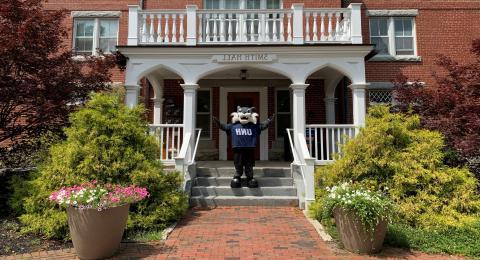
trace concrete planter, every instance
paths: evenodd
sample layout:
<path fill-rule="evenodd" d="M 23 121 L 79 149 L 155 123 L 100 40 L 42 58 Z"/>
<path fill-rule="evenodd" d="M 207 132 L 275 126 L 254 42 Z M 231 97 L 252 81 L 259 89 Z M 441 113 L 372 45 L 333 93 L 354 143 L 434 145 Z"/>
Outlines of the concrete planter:
<path fill-rule="evenodd" d="M 80 209 L 72 207 L 67 207 L 68 221 L 73 244 L 77 254 L 80 259 L 97 259 L 111 257 L 119 247 L 127 221 L 129 209 L 129 204 L 99 211 L 96 209 Z"/>
<path fill-rule="evenodd" d="M 337 207 L 333 212 L 337 229 L 340 235 L 344 247 L 349 251 L 357 253 L 367 253 L 367 254 L 380 252 L 382 248 L 387 229 L 387 221 L 385 220 L 381 221 L 374 230 L 373 233 L 367 230 L 357 215 L 352 212 L 344 210 L 343 208 Z"/>

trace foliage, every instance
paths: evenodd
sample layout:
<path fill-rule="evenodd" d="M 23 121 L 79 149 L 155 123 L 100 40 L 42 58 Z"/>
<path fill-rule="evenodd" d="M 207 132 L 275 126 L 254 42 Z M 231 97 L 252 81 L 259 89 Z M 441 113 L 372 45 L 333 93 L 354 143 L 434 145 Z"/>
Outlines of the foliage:
<path fill-rule="evenodd" d="M 65 44 L 67 29 L 63 27 L 62 21 L 65 17 L 65 11 L 47 11 L 43 9 L 41 0 L 10 0 L 0 2 L 0 157 L 0 167 L 14 167 L 25 166 L 24 157 L 29 158 L 31 153 L 35 152 L 42 144 L 35 139 L 48 132 L 59 132 L 68 122 L 68 114 L 76 109 L 76 104 L 85 100 L 90 92 L 108 89 L 111 75 L 110 71 L 115 65 L 115 58 L 107 54 L 101 58 L 87 57 L 81 63 L 72 59 L 72 53 Z M 20 157 L 21 160 L 6 160 L 13 157 Z"/>
<path fill-rule="evenodd" d="M 420 115 L 422 120 L 422 124 L 429 129 L 440 131 L 446 138 L 447 144 L 451 147 L 466 161 L 468 166 L 480 179 L 480 64 L 480 38 L 473 42 L 472 52 L 474 55 L 472 63 L 461 64 L 450 58 L 442 55 L 437 58 L 436 63 L 443 70 L 434 74 L 435 83 L 425 85 L 416 80 L 412 83 L 408 83 L 409 79 L 404 76 L 400 76 L 396 81 L 396 89 L 395 94 L 396 100 L 399 104 L 398 107 L 404 111 L 411 109 Z"/>
<path fill-rule="evenodd" d="M 317 169 L 317 201 L 318 205 L 313 208 L 320 209 L 326 195 L 325 187 L 329 187 L 347 181 L 360 184 L 372 190 L 388 191 L 388 195 L 398 207 L 399 219 L 413 226 L 434 228 L 448 226 L 461 226 L 466 223 L 473 221 L 480 211 L 480 200 L 476 192 L 478 183 L 471 173 L 466 168 L 450 168 L 443 165 L 443 139 L 440 133 L 420 128 L 420 121 L 419 116 L 389 113 L 389 107 L 383 106 L 370 107 L 366 127 L 362 129 L 357 137 L 348 141 L 342 148 L 342 157 L 337 156 L 335 162 L 330 165 Z M 318 216 L 318 212 L 313 213 Z"/>
<path fill-rule="evenodd" d="M 63 187 L 59 190 L 52 193 L 49 198 L 52 201 L 62 206 L 70 207 L 71 206 L 81 209 L 98 209 L 98 211 L 126 204 L 132 204 L 142 200 L 149 196 L 147 189 L 133 185 L 125 186 L 108 184 L 102 185 L 98 185 L 96 181 L 85 183 L 69 187 Z"/>
<path fill-rule="evenodd" d="M 351 212 L 358 216 L 367 229 L 373 230 L 381 220 L 390 220 L 394 212 L 394 205 L 390 199 L 384 195 L 378 192 L 373 192 L 367 189 L 344 182 L 342 185 L 325 188 L 329 193 L 324 199 L 323 217 L 326 219 L 332 217 L 335 209 L 339 207 Z"/>
<path fill-rule="evenodd" d="M 178 218 L 188 207 L 186 197 L 180 189 L 181 177 L 176 173 L 165 174 L 158 159 L 158 145 L 153 137 L 146 135 L 148 128 L 143 118 L 144 109 L 140 106 L 131 109 L 125 106 L 119 94 L 93 94 L 91 100 L 86 103 L 86 107 L 72 114 L 70 118 L 71 126 L 65 129 L 67 139 L 59 144 L 53 145 L 50 149 L 49 158 L 39 166 L 39 171 L 34 173 L 30 181 L 18 183 L 11 205 L 17 205 L 16 210 L 23 213 L 19 218 L 24 225 L 23 232 L 40 233 L 48 237 L 66 238 L 67 232 L 66 214 L 61 208 L 48 202 L 48 198 L 52 192 L 66 186 L 72 186 L 93 180 L 97 180 L 99 184 L 110 183 L 114 184 L 127 185 L 131 184 L 147 188 L 150 194 L 150 198 L 133 205 L 131 210 L 128 228 L 141 229 L 162 229 L 170 222 Z"/>
<path fill-rule="evenodd" d="M 409 248 L 422 251 L 428 253 L 442 253 L 468 256 L 473 257 L 480 257 L 480 221 L 476 221 L 471 224 L 466 225 L 462 227 L 449 227 L 442 230 L 436 230 L 434 231 L 426 229 L 415 228 L 404 225 L 395 224 L 390 226 L 385 239 L 385 244 L 395 247 Z"/>

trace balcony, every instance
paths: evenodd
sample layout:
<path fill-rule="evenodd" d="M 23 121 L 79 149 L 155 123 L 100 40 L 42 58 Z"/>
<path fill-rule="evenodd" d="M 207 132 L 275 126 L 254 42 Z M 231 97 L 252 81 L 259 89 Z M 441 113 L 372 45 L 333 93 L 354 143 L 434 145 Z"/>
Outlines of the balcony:
<path fill-rule="evenodd" d="M 200 10 L 194 5 L 188 5 L 184 10 L 142 10 L 137 6 L 129 6 L 129 22 L 128 45 L 138 46 L 153 45 L 179 45 L 194 46 L 198 45 L 269 44 L 362 44 L 360 4 L 351 4 L 348 8 L 328 9 L 319 9 L 303 8 L 303 4 L 293 4 L 290 9 L 245 9 L 223 10 Z"/>

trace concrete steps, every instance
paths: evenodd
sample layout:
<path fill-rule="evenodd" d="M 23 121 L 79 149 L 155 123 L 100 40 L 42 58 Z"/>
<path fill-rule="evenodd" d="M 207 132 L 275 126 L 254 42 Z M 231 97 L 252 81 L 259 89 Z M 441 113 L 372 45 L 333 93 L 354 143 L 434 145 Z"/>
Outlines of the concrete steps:
<path fill-rule="evenodd" d="M 197 168 L 197 176 L 193 181 L 193 186 L 191 190 L 190 204 L 194 207 L 240 206 L 251 206 L 298 207 L 298 201 L 297 191 L 294 185 L 294 181 L 291 175 L 290 168 L 282 167 L 258 167 L 254 168 L 254 177 L 259 181 L 259 188 L 248 188 L 245 177 L 243 175 L 242 184 L 242 188 L 232 189 L 229 185 L 235 171 L 233 166 L 229 167 L 210 167 L 203 165 Z"/>

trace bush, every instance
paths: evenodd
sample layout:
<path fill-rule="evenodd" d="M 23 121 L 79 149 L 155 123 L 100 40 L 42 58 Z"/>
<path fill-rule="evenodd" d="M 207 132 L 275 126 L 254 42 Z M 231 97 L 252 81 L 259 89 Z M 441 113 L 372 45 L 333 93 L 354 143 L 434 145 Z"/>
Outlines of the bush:
<path fill-rule="evenodd" d="M 399 218 L 407 224 L 416 227 L 433 228 L 437 227 L 460 226 L 473 221 L 477 218 L 480 211 L 480 201 L 477 192 L 478 183 L 472 174 L 465 168 L 449 168 L 442 164 L 444 155 L 442 151 L 445 145 L 441 133 L 420 128 L 419 116 L 389 113 L 389 107 L 383 106 L 377 106 L 370 109 L 366 127 L 362 129 L 357 137 L 348 141 L 343 147 L 342 157 L 337 156 L 336 160 L 333 164 L 317 169 L 317 204 L 313 208 L 317 217 L 321 217 L 318 211 L 323 203 L 322 199 L 326 194 L 325 187 L 329 187 L 345 181 L 352 181 L 370 189 L 386 191 L 393 201 L 398 204 Z"/>
<path fill-rule="evenodd" d="M 150 198 L 132 206 L 128 225 L 128 229 L 161 229 L 184 213 L 188 206 L 185 194 L 180 190 L 181 178 L 177 173 L 165 174 L 158 159 L 158 145 L 153 137 L 147 135 L 147 122 L 143 119 L 144 109 L 139 106 L 132 109 L 128 108 L 123 104 L 121 94 L 93 94 L 90 100 L 85 107 L 72 114 L 70 118 L 71 126 L 65 129 L 67 140 L 52 146 L 49 151 L 49 157 L 39 166 L 39 170 L 32 175 L 30 181 L 24 182 L 17 182 L 15 193 L 10 204 L 16 206 L 17 212 L 22 213 L 20 219 L 24 226 L 22 231 L 42 234 L 50 238 L 67 238 L 67 215 L 60 207 L 48 201 L 49 194 L 62 187 L 76 185 L 93 180 L 97 180 L 99 184 L 109 183 L 126 185 L 131 184 L 147 188 L 150 194 Z"/>

